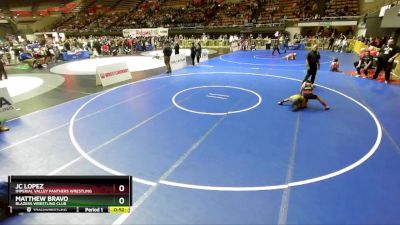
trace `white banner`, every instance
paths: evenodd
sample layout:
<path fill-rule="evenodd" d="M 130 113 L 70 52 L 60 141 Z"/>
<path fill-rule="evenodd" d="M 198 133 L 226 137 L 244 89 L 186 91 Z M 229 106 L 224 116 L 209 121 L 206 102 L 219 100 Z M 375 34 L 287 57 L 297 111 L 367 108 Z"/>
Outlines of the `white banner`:
<path fill-rule="evenodd" d="M 103 66 L 100 66 L 96 68 L 96 85 L 99 85 L 106 86 L 124 81 L 132 79 L 132 77 L 128 67 L 126 63 L 116 63 L 114 64 L 107 65 Z"/>
<path fill-rule="evenodd" d="M 239 51 L 240 47 L 239 49 L 239 45 L 237 41 L 235 41 L 231 43 L 230 49 L 232 52 L 235 51 Z"/>
<path fill-rule="evenodd" d="M 298 23 L 298 27 L 311 27 L 328 26 L 353 26 L 357 25 L 358 21 L 326 21 L 324 22 L 300 22 Z"/>
<path fill-rule="evenodd" d="M 176 55 L 172 55 L 170 59 L 171 69 L 174 71 L 183 68 L 187 65 L 186 60 L 186 55 L 184 54 L 180 54 Z"/>
<path fill-rule="evenodd" d="M 201 58 L 200 57 L 200 62 L 204 62 L 208 60 L 208 50 L 206 49 L 202 49 Z"/>
<path fill-rule="evenodd" d="M 143 37 L 162 36 L 168 36 L 168 28 L 145 28 L 141 29 L 124 29 L 123 32 L 123 36 L 126 37 L 130 37 L 128 36 L 135 37 Z"/>
<path fill-rule="evenodd" d="M 168 28 L 157 28 L 157 32 L 158 36 L 168 36 Z"/>
<path fill-rule="evenodd" d="M 17 116 L 16 112 L 15 107 L 11 98 L 9 95 L 7 88 L 3 87 L 5 88 L 0 88 L 0 120 L 8 120 L 16 117 Z"/>

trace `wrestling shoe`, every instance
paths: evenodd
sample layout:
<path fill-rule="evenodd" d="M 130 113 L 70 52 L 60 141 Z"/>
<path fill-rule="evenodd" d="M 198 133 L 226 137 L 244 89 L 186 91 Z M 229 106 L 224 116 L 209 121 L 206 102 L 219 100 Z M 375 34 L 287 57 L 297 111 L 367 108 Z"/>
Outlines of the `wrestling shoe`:
<path fill-rule="evenodd" d="M 11 130 L 7 127 L 5 126 L 1 126 L 0 124 L 0 132 L 7 131 Z"/>

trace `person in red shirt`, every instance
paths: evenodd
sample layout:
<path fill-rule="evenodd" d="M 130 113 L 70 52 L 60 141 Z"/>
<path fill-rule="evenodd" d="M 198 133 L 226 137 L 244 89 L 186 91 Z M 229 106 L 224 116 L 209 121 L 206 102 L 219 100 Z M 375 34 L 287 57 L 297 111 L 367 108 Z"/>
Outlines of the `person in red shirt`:
<path fill-rule="evenodd" d="M 106 44 L 105 43 L 102 47 L 102 52 L 104 57 L 104 55 L 109 55 L 109 51 L 110 49 L 108 45 Z"/>

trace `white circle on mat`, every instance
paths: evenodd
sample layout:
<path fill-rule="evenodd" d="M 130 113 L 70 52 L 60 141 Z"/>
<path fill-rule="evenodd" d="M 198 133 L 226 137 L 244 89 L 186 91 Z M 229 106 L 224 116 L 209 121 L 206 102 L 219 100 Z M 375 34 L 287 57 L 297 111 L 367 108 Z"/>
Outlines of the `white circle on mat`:
<path fill-rule="evenodd" d="M 151 186 L 155 186 L 161 184 L 183 188 L 202 190 L 213 191 L 245 192 L 250 191 L 262 191 L 284 189 L 295 186 L 299 186 L 318 182 L 336 177 L 352 170 L 359 166 L 369 159 L 377 150 L 381 142 L 382 136 L 382 128 L 380 122 L 373 112 L 361 103 L 349 96 L 341 92 L 322 85 L 316 85 L 319 87 L 330 91 L 340 95 L 346 98 L 362 108 L 372 117 L 377 129 L 377 136 L 374 144 L 365 155 L 353 163 L 334 172 L 311 178 L 282 184 L 262 186 L 220 186 L 198 185 L 164 180 L 152 181 L 131 176 L 133 181 Z M 134 82 L 113 88 L 99 94 L 90 99 L 82 105 L 74 114 L 70 120 L 69 130 L 69 134 L 72 144 L 81 156 L 97 167 L 105 171 L 114 175 L 125 175 L 124 173 L 115 170 L 97 161 L 88 154 L 79 144 L 76 139 L 74 132 L 74 125 L 78 114 L 89 104 L 98 98 L 120 88 L 137 83 L 144 82 L 152 80 L 169 78 L 173 77 L 190 76 L 202 74 L 218 74 L 241 75 L 248 75 L 264 77 L 269 77 L 290 80 L 298 82 L 303 82 L 301 80 L 288 77 L 265 74 L 261 74 L 240 72 L 199 72 L 197 73 L 190 73 L 167 76 L 161 76 Z"/>
<path fill-rule="evenodd" d="M 173 96 L 172 101 L 175 106 L 180 109 L 189 112 L 197 114 L 206 115 L 211 115 L 215 116 L 231 114 L 245 112 L 253 109 L 260 105 L 262 101 L 262 97 L 257 93 L 251 90 L 246 89 L 244 88 L 232 86 L 231 86 L 230 86 L 210 85 L 212 86 L 199 86 L 186 89 L 180 91 Z M 227 88 L 239 90 L 247 92 L 252 94 L 256 96 L 258 99 L 257 103 L 249 107 L 239 110 L 224 112 L 204 112 L 191 109 L 185 107 L 180 105 L 176 102 L 176 98 L 181 94 L 185 92 L 197 89 L 203 89 L 206 88 Z"/>
<path fill-rule="evenodd" d="M 277 60 L 282 60 L 282 57 L 279 56 L 275 57 L 271 55 L 272 56 L 264 55 L 254 55 L 253 58 L 256 59 L 268 59 L 275 60 L 279 59 Z"/>
<path fill-rule="evenodd" d="M 280 64 L 262 63 L 255 63 L 241 62 L 224 59 L 223 55 L 219 56 L 219 58 L 220 60 L 225 62 L 237 64 L 241 65 L 260 66 L 272 66 L 281 67 L 300 66 L 306 65 L 305 61 L 304 63 L 284 63 Z M 335 57 L 323 54 L 319 54 L 322 56 L 326 56 L 332 59 Z M 324 61 L 319 63 L 322 64 L 320 65 L 330 63 L 330 61 Z M 278 59 L 280 59 L 284 62 L 286 62 L 288 61 L 281 58 Z M 285 54 L 281 54 L 284 56 L 285 56 Z"/>

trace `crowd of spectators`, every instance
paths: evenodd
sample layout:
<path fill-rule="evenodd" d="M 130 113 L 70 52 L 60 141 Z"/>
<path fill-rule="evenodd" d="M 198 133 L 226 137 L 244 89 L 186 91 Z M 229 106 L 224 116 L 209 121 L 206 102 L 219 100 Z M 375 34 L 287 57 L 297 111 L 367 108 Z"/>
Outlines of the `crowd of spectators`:
<path fill-rule="evenodd" d="M 204 34 L 200 36 L 195 36 L 185 37 L 181 35 L 173 37 L 163 36 L 141 37 L 102 36 L 76 37 L 71 37 L 64 39 L 61 38 L 57 40 L 51 37 L 44 39 L 40 39 L 33 41 L 20 39 L 16 36 L 9 36 L 4 40 L 0 40 L 0 59 L 7 65 L 14 65 L 22 63 L 26 64 L 33 68 L 41 68 L 45 67 L 49 64 L 55 63 L 62 60 L 62 54 L 66 54 L 73 55 L 86 50 L 91 57 L 133 55 L 141 51 L 147 51 L 161 49 L 166 42 L 174 45 L 185 40 L 190 40 L 196 43 L 201 42 L 206 42 L 210 37 Z M 223 35 L 219 37 L 227 40 L 229 36 Z"/>
<path fill-rule="evenodd" d="M 325 1 L 325 5 L 321 4 L 316 0 L 265 0 L 265 6 L 261 8 L 260 14 L 257 21 L 263 23 L 276 23 L 284 21 L 288 19 L 295 20 L 313 20 L 328 19 L 331 17 L 336 17 L 359 16 L 359 8 L 357 0 L 329 0 Z"/>
<path fill-rule="evenodd" d="M 42 39 L 31 42 L 27 40 L 19 40 L 15 37 L 11 37 L 4 41 L 0 41 L 0 59 L 7 65 L 24 63 L 33 68 L 42 68 L 51 63 L 55 63 L 59 60 L 62 53 L 73 54 L 83 51 L 87 51 L 92 57 L 107 56 L 132 55 L 139 51 L 145 51 L 158 49 L 162 49 L 165 43 L 171 44 L 172 46 L 185 40 L 194 43 L 200 43 L 204 44 L 211 39 L 223 41 L 227 43 L 231 43 L 236 40 L 239 44 L 240 49 L 254 49 L 261 39 L 266 43 L 272 43 L 272 40 L 277 40 L 280 45 L 293 46 L 300 44 L 317 43 L 323 48 L 338 52 L 344 52 L 348 46 L 348 41 L 347 36 L 341 33 L 336 35 L 333 32 L 330 36 L 322 35 L 318 31 L 315 35 L 311 36 L 296 34 L 290 42 L 287 34 L 283 34 L 278 37 L 276 35 L 264 36 L 262 35 L 245 37 L 245 36 L 226 35 L 212 36 L 207 35 L 186 37 L 182 35 L 171 37 L 142 37 L 100 36 L 78 37 L 70 37 L 66 39 L 61 39 L 57 41 L 53 38 Z M 374 68 L 378 70 L 371 78 L 376 79 L 380 70 L 384 70 L 386 75 L 385 80 L 388 84 L 390 81 L 390 71 L 395 58 L 398 56 L 399 50 L 394 44 L 394 39 L 385 37 L 377 38 L 360 36 L 356 39 L 362 42 L 369 47 L 362 49 L 360 60 L 354 63 L 359 75 L 363 71 L 368 77 L 368 70 Z M 364 61 L 370 62 L 363 58 L 371 56 L 375 61 L 365 64 Z M 381 50 L 380 54 L 377 52 Z"/>
<path fill-rule="evenodd" d="M 144 1 L 133 8 L 122 12 L 102 11 L 96 13 L 82 12 L 78 13 L 63 20 L 58 23 L 54 30 L 66 32 L 69 31 L 100 31 L 105 29 L 118 30 L 129 28 L 179 27 L 212 26 L 219 26 L 246 25 L 250 23 L 259 24 L 279 23 L 287 19 L 312 18 L 317 19 L 323 16 L 345 16 L 358 14 L 358 7 L 353 2 L 357 0 L 331 0 L 327 1 L 325 6 L 318 5 L 316 0 L 250 0 L 246 0 L 235 2 L 220 0 L 176 0 L 172 1 L 158 0 Z"/>
<path fill-rule="evenodd" d="M 115 36 L 91 36 L 89 37 L 72 37 L 65 39 L 60 39 L 57 41 L 53 38 L 42 39 L 34 41 L 24 40 L 16 40 L 18 38 L 10 37 L 3 41 L 0 41 L 0 58 L 4 61 L 6 65 L 24 63 L 33 68 L 40 68 L 45 67 L 50 63 L 55 63 L 59 60 L 61 60 L 61 53 L 73 54 L 72 55 L 82 51 L 86 51 L 93 56 L 107 56 L 130 55 L 138 51 L 143 51 L 157 49 L 161 47 L 161 44 L 171 40 L 167 37 L 140 37 L 136 38 Z"/>

